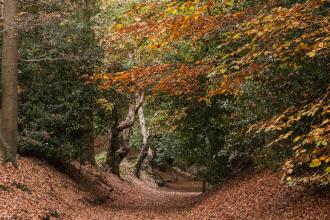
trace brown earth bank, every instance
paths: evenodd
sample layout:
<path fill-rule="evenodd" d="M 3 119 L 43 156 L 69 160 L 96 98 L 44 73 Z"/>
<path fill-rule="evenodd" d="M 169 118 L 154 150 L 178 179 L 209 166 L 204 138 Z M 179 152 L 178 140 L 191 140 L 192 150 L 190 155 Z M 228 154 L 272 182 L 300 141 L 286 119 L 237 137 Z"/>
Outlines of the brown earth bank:
<path fill-rule="evenodd" d="M 19 171 L 10 165 L 0 166 L 0 219 L 117 219 L 241 219 L 330 219 L 330 194 L 325 191 L 316 192 L 297 188 L 293 189 L 279 183 L 279 178 L 271 172 L 263 172 L 243 177 L 238 177 L 223 184 L 214 192 L 202 195 L 198 192 L 186 192 L 182 190 L 191 188 L 185 185 L 178 191 L 153 187 L 143 181 L 134 178 L 128 173 L 124 174 L 125 181 L 91 166 L 80 166 L 74 163 L 60 171 L 47 163 L 37 159 L 20 157 L 18 160 L 19 164 Z M 193 184 L 186 181 L 182 184 L 197 187 Z"/>

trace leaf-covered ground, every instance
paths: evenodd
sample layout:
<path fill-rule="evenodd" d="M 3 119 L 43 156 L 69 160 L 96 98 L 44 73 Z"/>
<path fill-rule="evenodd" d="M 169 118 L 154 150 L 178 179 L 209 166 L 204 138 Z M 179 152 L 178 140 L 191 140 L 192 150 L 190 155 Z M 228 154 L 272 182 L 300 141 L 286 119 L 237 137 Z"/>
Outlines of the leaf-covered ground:
<path fill-rule="evenodd" d="M 269 172 L 259 173 L 246 178 L 240 177 L 223 184 L 217 191 L 207 195 L 201 195 L 197 192 L 183 192 L 153 188 L 144 182 L 133 178 L 123 181 L 88 166 L 82 167 L 78 176 L 80 166 L 76 165 L 65 169 L 67 175 L 57 170 L 45 162 L 28 158 L 19 158 L 20 169 L 16 170 L 9 165 L 0 167 L 0 219 L 53 219 L 57 218 L 64 219 L 329 219 L 330 201 L 329 195 L 324 191 L 316 193 L 308 193 L 301 189 L 291 189 L 279 183 L 279 179 L 273 174 Z"/>

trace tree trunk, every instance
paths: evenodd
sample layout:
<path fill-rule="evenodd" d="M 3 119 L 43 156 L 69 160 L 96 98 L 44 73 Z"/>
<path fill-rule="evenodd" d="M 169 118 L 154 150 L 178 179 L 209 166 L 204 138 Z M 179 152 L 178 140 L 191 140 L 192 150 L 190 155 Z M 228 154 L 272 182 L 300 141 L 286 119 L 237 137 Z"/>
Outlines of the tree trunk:
<path fill-rule="evenodd" d="M 91 110 L 88 115 L 90 116 L 86 119 L 86 123 L 85 128 L 82 134 L 81 141 L 81 150 L 80 161 L 83 165 L 86 162 L 93 164 L 96 164 L 95 160 L 94 145 L 94 132 L 93 115 Z"/>
<path fill-rule="evenodd" d="M 147 168 L 152 168 L 153 166 L 155 155 L 155 154 L 150 144 L 151 141 L 149 139 L 149 144 L 148 144 L 149 146 L 147 156 L 145 162 Z M 150 136 L 152 135 L 150 134 L 149 134 Z M 151 137 L 150 138 L 151 140 Z"/>
<path fill-rule="evenodd" d="M 206 191 L 206 181 L 207 180 L 203 179 L 202 188 L 202 192 L 205 193 Z"/>
<path fill-rule="evenodd" d="M 116 152 L 115 150 L 114 161 L 111 172 L 114 174 L 115 174 L 119 176 L 120 169 L 120 165 L 122 161 L 127 155 L 130 149 L 129 147 L 130 131 L 132 129 L 128 128 L 126 129 L 124 129 L 122 133 L 123 141 L 121 142 L 123 142 L 119 149 Z"/>
<path fill-rule="evenodd" d="M 17 139 L 17 61 L 18 57 L 17 34 L 16 22 L 17 6 L 17 0 L 4 0 L 4 27 L 2 51 L 1 80 L 2 91 L 1 120 L 1 128 L 2 136 L 5 147 L 4 151 L 5 161 L 12 162 L 16 167 Z"/>
<path fill-rule="evenodd" d="M 150 132 L 146 127 L 145 119 L 144 115 L 143 108 L 141 107 L 138 112 L 139 117 L 141 134 L 142 134 L 143 138 L 143 142 L 140 153 L 134 168 L 134 172 L 137 177 L 139 177 L 140 176 L 141 170 L 143 163 L 147 157 L 149 151 L 149 153 L 152 158 L 152 149 L 150 148 L 150 144 L 151 136 Z"/>
<path fill-rule="evenodd" d="M 135 116 L 140 108 L 142 104 L 144 99 L 144 95 L 137 95 L 135 102 L 129 104 L 128 113 L 125 120 L 119 123 L 118 122 L 118 118 L 116 117 L 114 126 L 110 129 L 109 134 L 109 143 L 107 156 L 106 165 L 111 171 L 114 174 L 119 176 L 119 169 L 121 162 L 127 155 L 129 151 L 129 145 L 130 129 L 134 124 L 135 120 Z M 120 146 L 119 140 L 119 136 L 122 131 L 123 133 L 123 142 Z"/>
<path fill-rule="evenodd" d="M 94 108 L 93 99 L 93 95 L 89 95 L 84 105 L 86 110 L 81 113 L 85 116 L 83 119 L 84 126 L 82 130 L 83 130 L 80 141 L 81 145 L 80 160 L 81 164 L 87 162 L 92 164 L 96 164 L 95 158 L 94 147 L 94 135 L 93 112 Z M 83 28 L 80 29 L 80 35 L 84 36 L 80 48 L 85 52 L 89 52 L 94 45 L 93 41 L 91 41 L 91 37 L 94 37 L 93 33 L 91 20 L 93 16 L 93 12 L 96 6 L 95 7 L 96 0 L 81 0 L 81 5 L 79 13 L 80 20 L 83 24 Z M 94 64 L 86 61 L 85 66 L 84 73 L 88 73 L 93 72 Z M 85 94 L 91 94 L 93 89 L 93 88 L 88 85 L 84 85 L 83 90 Z"/>
<path fill-rule="evenodd" d="M 114 124 L 108 133 L 109 137 L 109 141 L 107 153 L 106 164 L 107 167 L 112 170 L 113 165 L 114 163 L 115 153 L 119 148 L 119 143 L 118 139 L 119 133 L 117 129 L 116 129 L 118 125 L 118 114 L 116 106 L 115 106 L 113 110 L 114 118 Z"/>

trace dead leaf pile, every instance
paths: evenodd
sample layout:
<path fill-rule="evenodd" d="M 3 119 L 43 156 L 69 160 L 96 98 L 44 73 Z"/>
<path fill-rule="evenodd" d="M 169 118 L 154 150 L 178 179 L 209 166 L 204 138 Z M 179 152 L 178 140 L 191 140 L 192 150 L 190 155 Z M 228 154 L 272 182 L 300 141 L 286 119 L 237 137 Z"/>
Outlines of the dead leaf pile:
<path fill-rule="evenodd" d="M 238 178 L 229 181 L 222 185 L 220 189 L 208 195 L 202 195 L 198 192 L 176 191 L 154 187 L 142 180 L 134 178 L 128 174 L 125 181 L 119 179 L 92 166 L 85 166 L 81 167 L 76 163 L 72 163 L 68 169 L 59 171 L 46 162 L 35 159 L 18 157 L 19 171 L 10 165 L 0 166 L 0 219 L 57 219 L 82 220 L 96 219 L 100 220 L 161 219 L 282 219 L 329 219 L 330 201 L 329 196 L 322 192 L 316 194 L 300 189 L 290 189 L 286 186 L 280 184 L 277 176 L 269 172 L 250 175 L 245 178 Z M 191 184 L 188 180 L 184 184 Z M 184 186 L 180 189 L 188 188 Z"/>

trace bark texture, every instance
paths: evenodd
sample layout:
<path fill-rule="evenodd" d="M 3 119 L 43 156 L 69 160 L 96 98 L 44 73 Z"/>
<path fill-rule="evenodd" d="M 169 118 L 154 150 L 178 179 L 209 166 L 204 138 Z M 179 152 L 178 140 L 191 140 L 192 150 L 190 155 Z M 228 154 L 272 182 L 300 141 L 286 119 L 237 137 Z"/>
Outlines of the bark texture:
<path fill-rule="evenodd" d="M 95 160 L 94 143 L 94 126 L 92 118 L 93 118 L 93 114 L 92 111 L 88 114 L 90 118 L 86 119 L 86 123 L 84 131 L 82 132 L 81 141 L 81 149 L 80 162 L 83 164 L 87 162 L 92 164 L 96 164 Z"/>
<path fill-rule="evenodd" d="M 95 157 L 94 146 L 94 142 L 95 138 L 94 135 L 93 112 L 94 107 L 93 106 L 93 99 L 92 95 L 87 97 L 86 102 L 87 111 L 83 112 L 84 116 L 84 126 L 82 130 L 80 142 L 81 146 L 80 163 L 86 163 L 96 164 Z M 79 7 L 79 18 L 84 26 L 80 31 L 80 34 L 86 36 L 83 40 L 83 44 L 81 45 L 81 49 L 87 53 L 91 48 L 95 46 L 93 42 L 89 39 L 93 34 L 92 25 L 91 20 L 93 16 L 93 11 L 95 8 L 95 1 L 87 0 L 81 0 L 81 7 Z M 92 72 L 94 67 L 88 62 L 86 62 L 85 69 L 85 73 Z M 91 89 L 89 86 L 85 86 L 84 91 L 86 94 L 91 93 Z"/>
<path fill-rule="evenodd" d="M 107 156 L 106 165 L 111 171 L 114 175 L 115 174 L 119 176 L 119 169 L 121 161 L 126 157 L 129 151 L 129 145 L 130 129 L 133 125 L 135 121 L 136 115 L 138 111 L 142 105 L 144 100 L 144 94 L 140 94 L 136 96 L 135 102 L 129 104 L 128 113 L 124 121 L 118 123 L 118 118 L 119 117 L 115 116 L 115 121 L 114 126 L 110 129 L 109 134 L 109 143 Z M 121 144 L 119 139 L 121 133 L 123 133 L 123 140 Z"/>
<path fill-rule="evenodd" d="M 143 164 L 143 163 L 146 159 L 146 166 L 150 166 L 151 165 L 151 161 L 153 158 L 153 152 L 151 148 L 150 147 L 151 135 L 149 130 L 147 129 L 144 114 L 142 106 L 138 111 L 139 118 L 140 124 L 140 128 L 143 139 L 143 142 L 140 153 L 135 165 L 134 170 L 135 175 L 138 177 L 140 176 L 141 171 Z"/>
<path fill-rule="evenodd" d="M 17 0 L 4 0 L 4 24 L 3 41 L 2 50 L 1 81 L 2 90 L 1 115 L 1 130 L 2 134 L 4 149 L 4 153 L 5 161 L 12 162 L 16 167 L 17 139 L 17 61 L 18 57 L 17 34 L 16 24 L 17 4 Z"/>

